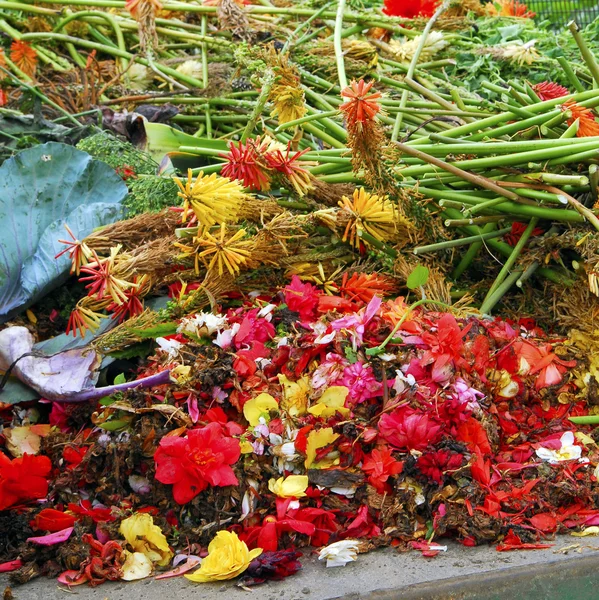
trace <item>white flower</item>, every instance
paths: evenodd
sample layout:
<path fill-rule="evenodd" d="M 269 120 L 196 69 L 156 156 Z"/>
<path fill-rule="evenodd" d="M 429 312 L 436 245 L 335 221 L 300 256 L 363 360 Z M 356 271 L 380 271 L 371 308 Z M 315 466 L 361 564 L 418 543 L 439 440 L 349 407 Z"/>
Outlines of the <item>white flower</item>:
<path fill-rule="evenodd" d="M 204 313 L 202 312 L 190 317 L 182 319 L 178 328 L 177 332 L 187 332 L 195 335 L 200 338 L 204 332 L 200 332 L 201 329 L 205 329 L 209 335 L 221 330 L 227 325 L 227 318 L 223 315 L 215 315 L 211 313 Z"/>
<path fill-rule="evenodd" d="M 553 464 L 564 461 L 580 459 L 582 451 L 582 447 L 574 444 L 574 432 L 565 432 L 560 439 L 561 446 L 559 450 L 555 450 L 542 447 L 536 450 L 536 455 L 543 460 Z"/>
<path fill-rule="evenodd" d="M 348 540 L 350 539 L 336 542 L 329 545 L 320 550 L 319 555 L 319 560 L 326 560 L 326 567 L 335 567 L 344 566 L 349 562 L 355 561 L 357 558 L 358 550 L 360 542 L 357 540 Z"/>
<path fill-rule="evenodd" d="M 415 378 L 412 374 L 404 375 L 401 370 L 396 370 L 396 377 L 393 388 L 399 396 L 400 395 L 409 389 L 413 388 L 417 383 Z"/>
<path fill-rule="evenodd" d="M 162 337 L 156 338 L 156 341 L 160 350 L 168 354 L 169 358 L 174 359 L 178 356 L 183 344 L 176 340 L 168 340 Z"/>
<path fill-rule="evenodd" d="M 257 316 L 260 318 L 267 318 L 268 322 L 272 320 L 272 314 L 271 316 L 272 311 L 276 308 L 276 305 L 272 304 L 267 304 L 260 310 Z"/>
<path fill-rule="evenodd" d="M 227 349 L 231 346 L 233 339 L 239 330 L 240 327 L 240 323 L 235 323 L 229 330 L 219 331 L 213 343 L 223 349 Z"/>

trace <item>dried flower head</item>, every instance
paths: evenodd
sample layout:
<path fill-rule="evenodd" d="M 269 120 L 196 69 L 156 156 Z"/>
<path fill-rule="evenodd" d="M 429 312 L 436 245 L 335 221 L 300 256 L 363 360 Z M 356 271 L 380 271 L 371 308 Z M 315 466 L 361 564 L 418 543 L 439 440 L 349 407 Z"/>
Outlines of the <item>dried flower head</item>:
<path fill-rule="evenodd" d="M 300 87 L 289 85 L 281 85 L 275 84 L 272 89 L 269 98 L 273 104 L 273 108 L 271 112 L 271 117 L 278 117 L 279 124 L 282 124 L 302 118 L 306 113 L 305 98 L 304 92 Z"/>

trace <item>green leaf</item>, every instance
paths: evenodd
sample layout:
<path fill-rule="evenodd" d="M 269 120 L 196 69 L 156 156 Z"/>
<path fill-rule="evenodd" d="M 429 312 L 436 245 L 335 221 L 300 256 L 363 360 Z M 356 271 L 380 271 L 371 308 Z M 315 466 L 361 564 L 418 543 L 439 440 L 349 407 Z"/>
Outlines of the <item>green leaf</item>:
<path fill-rule="evenodd" d="M 63 225 L 68 224 L 76 237 L 81 240 L 96 228 L 118 220 L 122 215 L 120 206 L 127 193 L 127 187 L 119 176 L 106 164 L 94 160 L 87 154 L 65 144 L 50 142 L 23 151 L 3 163 L 0 169 L 0 221 L 3 225 L 0 240 L 0 323 L 60 285 L 68 275 L 70 261 L 67 254 L 55 260 L 55 255 L 66 247 L 57 241 L 68 237 Z"/>
<path fill-rule="evenodd" d="M 126 383 L 126 378 L 124 374 L 125 373 L 120 373 L 120 374 L 116 376 L 113 383 L 114 385 L 118 385 Z"/>
<path fill-rule="evenodd" d="M 167 322 L 152 327 L 144 328 L 146 329 L 131 328 L 130 331 L 141 339 L 153 339 L 170 335 L 174 335 L 177 331 L 177 323 L 173 322 Z"/>
<path fill-rule="evenodd" d="M 429 276 L 429 269 L 422 265 L 417 265 L 414 269 L 410 274 L 407 279 L 407 287 L 412 290 L 416 289 L 426 284 L 428 280 Z"/>
<path fill-rule="evenodd" d="M 129 420 L 119 419 L 121 420 L 114 420 L 108 421 L 97 426 L 100 428 L 109 431 L 116 431 L 124 428 L 128 426 L 130 422 L 130 418 Z"/>

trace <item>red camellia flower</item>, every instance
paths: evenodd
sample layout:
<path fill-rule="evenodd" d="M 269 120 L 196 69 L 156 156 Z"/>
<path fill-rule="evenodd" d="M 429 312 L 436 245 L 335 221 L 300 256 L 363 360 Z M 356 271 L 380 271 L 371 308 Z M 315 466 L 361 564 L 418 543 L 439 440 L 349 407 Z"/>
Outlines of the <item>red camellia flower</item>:
<path fill-rule="evenodd" d="M 238 481 L 231 467 L 240 457 L 240 445 L 238 440 L 226 436 L 221 425 L 217 423 L 211 423 L 204 427 L 188 431 L 187 437 L 163 437 L 154 457 L 156 465 L 156 479 L 162 483 L 173 485 L 173 497 L 178 504 L 186 504 L 210 485 L 215 486 L 237 485 Z"/>
<path fill-rule="evenodd" d="M 409 407 L 404 406 L 391 413 L 383 414 L 379 422 L 379 430 L 381 437 L 396 449 L 405 450 L 414 450 L 423 451 L 430 445 L 437 443 L 441 437 L 441 424 L 424 412 L 414 410 Z"/>
<path fill-rule="evenodd" d="M 383 11 L 386 15 L 411 19 L 419 16 L 431 18 L 439 1 L 437 0 L 385 0 Z"/>
<path fill-rule="evenodd" d="M 374 449 L 364 462 L 363 467 L 363 471 L 369 475 L 368 481 L 379 490 L 384 490 L 387 481 L 389 477 L 401 473 L 403 466 L 403 462 L 394 459 L 389 448 L 382 447 L 378 449 Z"/>
<path fill-rule="evenodd" d="M 52 467 L 50 459 L 45 456 L 38 456 L 27 454 L 12 460 L 0 452 L 0 511 L 21 502 L 44 498 L 48 491 L 48 483 L 46 478 L 50 473 Z"/>
<path fill-rule="evenodd" d="M 308 320 L 313 319 L 316 315 L 320 293 L 316 287 L 309 283 L 303 283 L 297 275 L 294 275 L 291 282 L 283 291 L 286 304 L 291 311 L 298 312 L 301 320 Z"/>
<path fill-rule="evenodd" d="M 420 470 L 423 474 L 439 484 L 442 483 L 444 472 L 459 469 L 463 463 L 463 457 L 461 454 L 453 453 L 447 450 L 437 450 L 439 451 L 424 454 L 418 458 L 417 465 Z"/>

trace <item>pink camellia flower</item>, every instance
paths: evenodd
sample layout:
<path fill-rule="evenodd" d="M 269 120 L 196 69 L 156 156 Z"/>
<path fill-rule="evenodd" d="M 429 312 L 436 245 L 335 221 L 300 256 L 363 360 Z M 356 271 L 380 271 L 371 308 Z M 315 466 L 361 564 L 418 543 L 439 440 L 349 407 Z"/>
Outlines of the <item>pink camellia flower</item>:
<path fill-rule="evenodd" d="M 341 382 L 341 384 L 349 389 L 348 400 L 353 403 L 361 403 L 371 398 L 382 395 L 382 384 L 376 380 L 372 368 L 369 364 L 365 365 L 359 362 L 357 362 L 345 368 Z"/>
<path fill-rule="evenodd" d="M 314 370 L 311 381 L 312 387 L 316 390 L 326 387 L 338 385 L 343 375 L 344 370 L 350 363 L 346 358 L 338 354 L 332 352 L 326 354 L 325 360 Z"/>
<path fill-rule="evenodd" d="M 343 317 L 332 322 L 332 326 L 334 330 L 339 330 L 343 329 L 348 331 L 352 338 L 352 342 L 354 349 L 363 343 L 363 337 L 368 324 L 378 312 L 382 303 L 381 297 L 374 296 L 367 306 L 356 313 Z"/>
<path fill-rule="evenodd" d="M 287 305 L 290 310 L 299 313 L 301 321 L 310 321 L 314 319 L 317 313 L 319 296 L 321 295 L 318 288 L 309 283 L 304 283 L 297 275 L 293 275 L 291 283 L 287 287 L 283 289 L 284 298 Z"/>
<path fill-rule="evenodd" d="M 404 406 L 391 413 L 383 414 L 379 422 L 379 430 L 380 436 L 396 449 L 424 451 L 429 445 L 433 445 L 440 440 L 442 433 L 442 425 L 427 414 Z"/>

